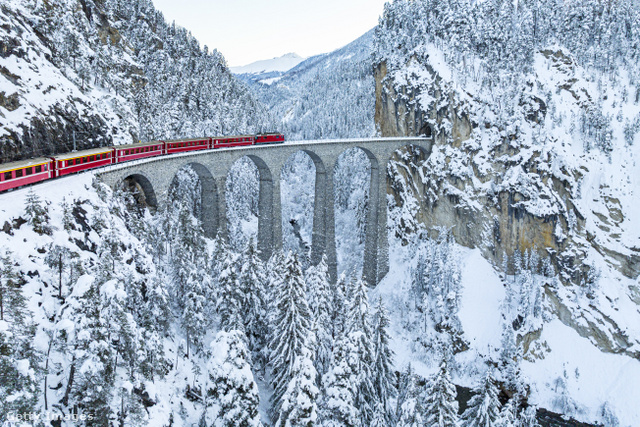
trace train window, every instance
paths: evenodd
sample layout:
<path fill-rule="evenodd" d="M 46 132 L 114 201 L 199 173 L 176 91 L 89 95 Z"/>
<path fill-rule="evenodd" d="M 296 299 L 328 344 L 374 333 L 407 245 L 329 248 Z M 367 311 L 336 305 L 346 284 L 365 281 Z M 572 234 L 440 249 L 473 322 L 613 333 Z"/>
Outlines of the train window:
<path fill-rule="evenodd" d="M 35 168 L 35 173 L 39 173 L 42 172 L 42 165 L 37 165 Z"/>
<path fill-rule="evenodd" d="M 4 175 L 4 179 L 7 180 L 11 180 L 12 178 L 12 172 L 5 172 Z"/>
<path fill-rule="evenodd" d="M 23 176 L 23 170 L 21 169 L 17 169 L 15 172 L 15 177 L 18 178 Z"/>
<path fill-rule="evenodd" d="M 88 158 L 86 157 L 85 156 L 82 160 L 82 163 L 86 163 L 88 162 Z"/>
<path fill-rule="evenodd" d="M 31 167 L 27 168 L 25 170 L 26 175 L 31 175 L 33 172 L 33 168 Z"/>

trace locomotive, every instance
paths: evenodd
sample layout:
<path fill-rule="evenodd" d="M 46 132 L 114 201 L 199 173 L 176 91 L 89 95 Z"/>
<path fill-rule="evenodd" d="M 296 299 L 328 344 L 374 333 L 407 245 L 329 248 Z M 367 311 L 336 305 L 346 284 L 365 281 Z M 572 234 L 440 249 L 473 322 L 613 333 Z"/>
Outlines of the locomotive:
<path fill-rule="evenodd" d="M 263 133 L 265 134 L 198 138 L 148 142 L 105 147 L 75 152 L 8 163 L 0 165 L 0 192 L 86 170 L 133 160 L 192 151 L 236 147 L 254 145 L 284 143 L 284 135 L 279 133 Z"/>

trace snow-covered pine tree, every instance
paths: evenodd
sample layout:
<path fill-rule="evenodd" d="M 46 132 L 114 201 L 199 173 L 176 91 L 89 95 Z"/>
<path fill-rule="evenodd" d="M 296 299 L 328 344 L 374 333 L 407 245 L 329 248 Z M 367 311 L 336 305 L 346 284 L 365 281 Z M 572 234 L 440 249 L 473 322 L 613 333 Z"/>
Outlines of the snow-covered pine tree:
<path fill-rule="evenodd" d="M 320 379 L 326 373 L 329 367 L 333 345 L 332 327 L 333 321 L 331 316 L 333 312 L 333 296 L 328 274 L 328 268 L 325 255 L 317 266 L 308 268 L 305 281 L 306 281 L 309 304 L 313 314 L 313 321 L 316 340 L 316 351 L 315 366 Z"/>
<path fill-rule="evenodd" d="M 0 255 L 0 379 L 0 423 L 7 423 L 7 414 L 26 414 L 35 412 L 38 395 L 38 389 L 37 382 L 41 373 L 39 366 L 39 357 L 33 346 L 36 331 L 35 326 L 30 320 L 33 316 L 28 309 L 26 300 L 17 282 L 18 276 L 14 269 L 14 261 L 11 253 L 7 252 L 3 249 Z"/>
<path fill-rule="evenodd" d="M 318 416 L 318 409 L 317 400 L 319 393 L 316 383 L 317 373 L 313 364 L 311 345 L 307 344 L 302 350 L 301 354 L 295 359 L 292 371 L 292 377 L 282 398 L 282 403 L 279 418 L 275 425 L 279 427 L 312 427 L 316 424 Z"/>
<path fill-rule="evenodd" d="M 496 421 L 495 424 L 498 427 L 515 427 L 520 425 L 520 418 L 519 414 L 520 410 L 520 398 L 518 394 L 512 396 L 502 408 Z"/>
<path fill-rule="evenodd" d="M 77 410 L 77 413 L 92 417 L 95 425 L 108 425 L 112 414 L 110 403 L 112 397 L 116 366 L 116 358 L 110 341 L 108 319 L 102 319 L 103 301 L 100 295 L 100 285 L 93 277 L 86 275 L 79 278 L 72 288 L 71 293 L 66 299 L 57 328 L 60 332 L 57 347 L 66 358 L 69 369 L 64 382 L 64 391 L 60 402 L 66 410 Z"/>
<path fill-rule="evenodd" d="M 456 427 L 459 425 L 458 404 L 456 400 L 457 392 L 455 385 L 452 383 L 448 369 L 446 360 L 442 360 L 438 372 L 431 377 L 427 383 L 425 390 L 424 406 L 426 423 L 430 426 L 447 427 Z"/>
<path fill-rule="evenodd" d="M 244 319 L 245 329 L 248 340 L 249 348 L 252 353 L 257 356 L 262 353 L 261 357 L 254 358 L 254 363 L 261 367 L 266 363 L 264 353 L 261 352 L 266 345 L 268 334 L 267 305 L 266 284 L 267 286 L 267 277 L 264 264 L 260 258 L 259 253 L 253 239 L 250 239 L 246 248 L 241 258 L 242 264 L 240 268 L 238 279 L 239 290 L 241 294 L 241 306 Z"/>
<path fill-rule="evenodd" d="M 187 336 L 187 358 L 190 358 L 190 351 L 191 343 L 193 343 L 196 349 L 200 350 L 202 346 L 201 340 L 206 332 L 206 328 L 209 322 L 205 317 L 206 312 L 205 309 L 206 303 L 205 290 L 203 286 L 204 281 L 201 275 L 194 271 L 188 276 L 184 289 L 186 293 L 184 301 L 184 307 L 182 311 L 182 325 L 186 332 Z"/>
<path fill-rule="evenodd" d="M 537 407 L 529 405 L 527 408 L 520 413 L 520 427 L 540 427 L 537 418 Z M 605 419 L 605 425 L 615 427 L 618 425 L 611 419 Z"/>
<path fill-rule="evenodd" d="M 44 205 L 39 196 L 30 188 L 25 201 L 25 216 L 29 225 L 31 225 L 36 233 L 41 234 L 50 233 L 49 226 L 49 219 L 48 206 Z"/>
<path fill-rule="evenodd" d="M 273 322 L 272 334 L 269 345 L 271 352 L 270 356 L 271 364 L 271 383 L 274 390 L 272 397 L 272 416 L 275 421 L 281 414 L 282 399 L 293 376 L 293 368 L 297 358 L 301 357 L 308 348 L 311 332 L 311 314 L 306 299 L 306 288 L 297 254 L 289 251 L 284 264 L 284 274 L 274 294 L 275 298 L 272 302 Z"/>
<path fill-rule="evenodd" d="M 331 316 L 332 322 L 332 335 L 334 343 L 345 335 L 347 331 L 347 310 L 349 306 L 349 283 L 344 273 L 341 273 L 335 285 L 332 290 L 332 312 Z"/>
<path fill-rule="evenodd" d="M 357 391 L 355 404 L 360 413 L 362 425 L 368 425 L 371 421 L 377 400 L 377 395 L 372 381 L 374 380 L 373 372 L 374 356 L 367 289 L 363 279 L 361 278 L 351 280 L 352 291 L 348 314 L 347 332 L 356 353 L 354 360 L 356 364 L 355 370 L 358 374 L 356 386 Z"/>
<path fill-rule="evenodd" d="M 344 336 L 336 342 L 331 363 L 328 371 L 323 378 L 324 395 L 320 405 L 321 424 L 325 427 L 358 427 L 362 425 L 360 411 L 357 406 L 358 382 L 358 354 L 356 346 L 348 336 Z"/>
<path fill-rule="evenodd" d="M 424 410 L 416 377 L 410 364 L 402 374 L 400 382 L 398 402 L 397 419 L 396 427 L 417 427 L 425 425 L 424 420 Z"/>
<path fill-rule="evenodd" d="M 483 381 L 473 390 L 475 394 L 470 399 L 467 408 L 462 416 L 462 425 L 465 427 L 492 427 L 496 425 L 500 413 L 501 405 L 498 396 L 498 391 L 491 367 L 487 372 Z"/>
<path fill-rule="evenodd" d="M 251 371 L 249 352 L 245 344 L 246 338 L 241 331 L 219 331 L 211 345 L 211 350 L 213 355 L 208 363 L 208 379 L 204 418 L 205 425 L 219 427 L 233 427 L 237 426 L 256 427 L 261 427 L 259 411 L 259 392 Z"/>
<path fill-rule="evenodd" d="M 244 333 L 244 323 L 241 313 L 241 305 L 243 300 L 238 282 L 238 262 L 240 256 L 230 251 L 225 251 L 221 266 L 221 271 L 218 279 L 219 285 L 217 302 L 218 302 L 217 310 L 220 317 L 220 327 L 224 330 L 228 331 L 235 330 L 242 330 Z"/>
<path fill-rule="evenodd" d="M 381 408 L 388 425 L 394 417 L 390 403 L 390 399 L 395 397 L 396 391 L 394 384 L 393 359 L 394 355 L 393 351 L 389 348 L 389 335 L 387 329 L 389 326 L 389 319 L 381 297 L 379 297 L 373 317 L 373 350 L 372 381 L 377 397 L 376 414 Z"/>

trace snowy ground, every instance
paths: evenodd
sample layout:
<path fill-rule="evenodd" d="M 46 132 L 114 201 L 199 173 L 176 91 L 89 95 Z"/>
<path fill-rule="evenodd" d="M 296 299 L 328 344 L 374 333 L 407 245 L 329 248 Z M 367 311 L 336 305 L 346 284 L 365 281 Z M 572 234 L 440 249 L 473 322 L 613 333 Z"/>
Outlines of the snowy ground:
<path fill-rule="evenodd" d="M 542 358 L 522 362 L 522 370 L 526 381 L 531 387 L 530 403 L 554 411 L 561 391 L 553 383 L 560 376 L 566 376 L 567 390 L 577 410 L 569 416 L 588 423 L 602 422 L 600 410 L 605 402 L 618 418 L 621 426 L 640 426 L 640 408 L 637 404 L 640 400 L 640 362 L 627 356 L 603 353 L 587 339 L 582 337 L 557 319 L 553 319 L 544 325 L 539 343 L 547 348 Z M 482 257 L 478 249 L 472 250 L 460 247 L 463 262 L 462 271 L 463 292 L 459 317 L 463 327 L 465 338 L 470 344 L 470 349 L 455 356 L 460 368 L 454 375 L 454 381 L 460 385 L 472 387 L 481 379 L 485 369 L 483 361 L 488 355 L 496 356 L 501 343 L 502 317 L 501 312 L 505 291 L 500 276 L 487 260 Z M 395 353 L 396 369 L 402 371 L 410 362 L 418 375 L 429 376 L 436 371 L 438 361 L 418 355 L 412 348 L 413 337 L 420 331 L 408 331 L 401 325 L 407 313 L 404 302 L 409 291 L 411 255 L 396 242 L 391 247 L 390 271 L 383 281 L 372 293 L 371 298 L 383 297 L 391 314 L 392 324 L 392 348 Z"/>

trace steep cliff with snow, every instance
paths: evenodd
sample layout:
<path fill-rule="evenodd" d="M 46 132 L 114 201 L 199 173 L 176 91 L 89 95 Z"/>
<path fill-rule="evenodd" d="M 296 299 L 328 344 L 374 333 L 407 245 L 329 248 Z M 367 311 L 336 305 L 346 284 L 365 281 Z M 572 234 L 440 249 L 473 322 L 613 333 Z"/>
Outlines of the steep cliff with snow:
<path fill-rule="evenodd" d="M 636 223 L 640 148 L 640 89 L 637 78 L 640 10 L 636 4 L 597 1 L 563 2 L 550 0 L 541 2 L 470 2 L 398 1 L 387 5 L 374 42 L 376 93 L 376 125 L 383 136 L 422 135 L 434 137 L 431 154 L 409 149 L 390 162 L 393 232 L 400 237 L 425 229 L 435 236 L 440 227 L 447 228 L 458 243 L 478 250 L 500 270 L 513 272 L 513 258 L 531 252 L 551 261 L 558 281 L 543 281 L 544 300 L 551 317 L 537 327 L 524 332 L 516 321 L 512 330 L 524 353 L 542 367 L 553 354 L 539 353 L 539 347 L 553 347 L 547 334 L 556 318 L 605 353 L 623 354 L 634 365 L 640 356 L 640 283 L 640 229 Z"/>
<path fill-rule="evenodd" d="M 0 162 L 92 147 L 163 138 L 191 137 L 195 135 L 240 133 L 258 131 L 265 122 L 264 109 L 230 73 L 222 56 L 216 50 L 202 49 L 196 39 L 186 30 L 167 23 L 149 0 L 131 1 L 56 0 L 52 1 L 11 0 L 0 5 Z"/>

